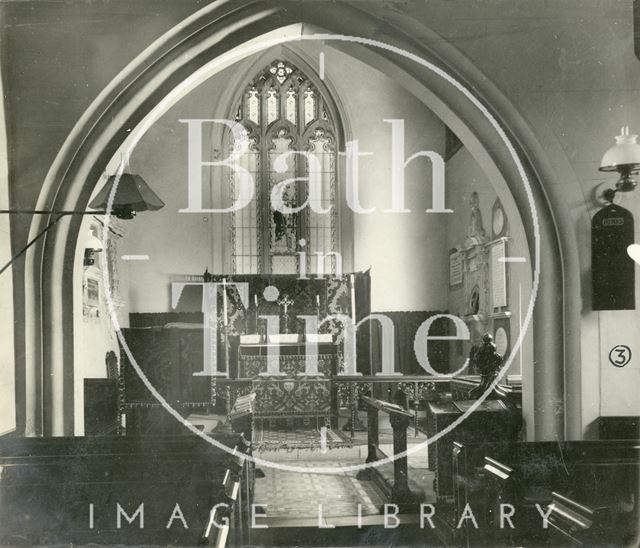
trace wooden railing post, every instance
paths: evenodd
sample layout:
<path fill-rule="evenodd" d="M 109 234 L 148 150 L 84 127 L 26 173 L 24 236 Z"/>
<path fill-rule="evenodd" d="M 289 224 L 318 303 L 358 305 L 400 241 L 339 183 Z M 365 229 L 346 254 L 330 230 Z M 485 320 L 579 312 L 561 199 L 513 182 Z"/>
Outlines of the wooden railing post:
<path fill-rule="evenodd" d="M 368 425 L 368 448 L 367 463 L 378 460 L 377 452 L 379 439 L 378 418 L 379 410 L 389 414 L 390 422 L 393 429 L 394 482 L 391 495 L 391 501 L 395 504 L 404 512 L 415 512 L 418 498 L 410 491 L 408 477 L 407 440 L 407 429 L 413 420 L 413 415 L 398 405 L 378 400 L 368 396 L 363 396 L 362 401 L 367 405 Z M 369 467 L 358 473 L 358 479 L 371 479 L 373 473 Z M 397 459 L 395 455 L 405 454 Z"/>
<path fill-rule="evenodd" d="M 354 383 L 349 386 L 350 414 L 350 434 L 352 439 L 354 436 L 354 431 L 356 426 L 357 416 L 357 405 L 356 388 L 356 384 Z"/>
<path fill-rule="evenodd" d="M 366 462 L 369 463 L 377 460 L 377 447 L 379 443 L 379 432 L 378 413 L 378 409 L 368 404 L 367 409 L 367 421 L 368 443 L 368 452 Z"/>
<path fill-rule="evenodd" d="M 362 431 L 366 430 L 364 423 L 359 419 L 358 414 L 359 393 L 358 388 L 359 381 L 353 380 L 350 382 L 346 383 L 347 389 L 347 393 L 349 414 L 349 418 L 342 428 L 343 431 L 349 431 L 352 439 L 354 436 L 356 431 Z"/>
<path fill-rule="evenodd" d="M 379 433 L 378 408 L 372 405 L 367 401 L 365 399 L 365 404 L 367 408 L 367 445 L 368 449 L 367 454 L 366 463 L 376 462 L 377 458 L 377 447 L 379 443 Z M 356 477 L 361 480 L 368 480 L 372 478 L 371 468 L 366 468 L 359 471 Z"/>
<path fill-rule="evenodd" d="M 394 484 L 392 492 L 392 500 L 395 504 L 410 502 L 411 496 L 408 481 L 408 460 L 406 454 L 400 457 L 396 457 L 394 461 Z M 407 429 L 411 422 L 411 418 L 403 414 L 390 413 L 390 422 L 393 429 L 393 438 L 394 456 L 402 453 L 406 453 L 407 447 Z"/>

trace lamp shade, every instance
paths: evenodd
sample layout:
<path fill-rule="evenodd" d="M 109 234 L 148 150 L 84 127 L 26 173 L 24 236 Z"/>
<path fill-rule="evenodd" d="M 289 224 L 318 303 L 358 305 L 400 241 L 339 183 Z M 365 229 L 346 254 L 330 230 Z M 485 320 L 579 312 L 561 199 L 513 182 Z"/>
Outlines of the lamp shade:
<path fill-rule="evenodd" d="M 112 204 L 112 212 L 117 218 L 128 219 L 133 218 L 137 212 L 146 211 L 153 211 L 161 209 L 165 204 L 150 188 L 141 176 L 135 174 L 123 173 L 119 178 L 114 175 L 110 176 L 105 185 L 98 193 L 94 199 L 90 202 L 89 207 L 93 209 L 106 209 L 113 186 L 117 182 L 117 186 Z"/>
<path fill-rule="evenodd" d="M 629 136 L 629 128 L 622 128 L 621 135 L 615 137 L 616 144 L 608 150 L 603 156 L 599 170 L 602 171 L 625 171 L 630 172 L 640 168 L 640 144 L 637 143 L 637 135 L 633 134 Z"/>

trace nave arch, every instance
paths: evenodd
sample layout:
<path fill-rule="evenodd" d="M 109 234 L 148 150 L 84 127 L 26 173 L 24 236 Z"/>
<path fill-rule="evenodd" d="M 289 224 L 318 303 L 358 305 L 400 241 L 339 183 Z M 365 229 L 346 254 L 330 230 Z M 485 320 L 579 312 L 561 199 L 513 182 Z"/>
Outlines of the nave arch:
<path fill-rule="evenodd" d="M 331 3 L 331 10 L 322 2 L 300 4 L 287 0 L 268 4 L 247 1 L 214 3 L 195 13 L 152 44 L 103 90 L 72 130 L 49 170 L 36 207 L 85 210 L 95 183 L 128 135 L 128 130 L 140 123 L 168 92 L 206 64 L 252 39 L 286 33 L 301 36 L 321 32 L 358 36 L 376 36 L 383 22 L 369 13 L 343 3 Z M 420 31 L 432 38 L 419 44 L 411 37 L 415 21 L 386 26 L 383 40 L 439 65 L 473 88 L 501 124 L 517 148 L 532 187 L 540 229 L 541 264 L 539 289 L 534 314 L 534 365 L 525 376 L 524 411 L 531 439 L 557 439 L 581 437 L 580 397 L 565 401 L 564 385 L 570 383 L 580 386 L 579 341 L 564 334 L 580 332 L 579 287 L 571 282 L 579 279 L 574 233 L 560 213 L 563 207 L 544 187 L 557 181 L 554 166 L 533 132 L 511 104 L 462 55 L 425 28 Z M 26 434 L 73 435 L 73 306 L 69 299 L 73 286 L 73 261 L 81 219 L 74 219 L 68 224 L 58 226 L 27 258 L 25 266 L 25 347 L 30 350 L 26 358 Z M 381 70 L 393 70 L 394 77 L 432 109 L 460 137 L 486 173 L 509 190 L 523 218 L 530 250 L 535 253 L 532 219 L 517 169 L 489 121 L 442 79 L 413 62 L 386 51 L 358 48 L 360 58 Z M 32 237 L 41 229 L 46 219 L 34 219 L 31 228 Z"/>

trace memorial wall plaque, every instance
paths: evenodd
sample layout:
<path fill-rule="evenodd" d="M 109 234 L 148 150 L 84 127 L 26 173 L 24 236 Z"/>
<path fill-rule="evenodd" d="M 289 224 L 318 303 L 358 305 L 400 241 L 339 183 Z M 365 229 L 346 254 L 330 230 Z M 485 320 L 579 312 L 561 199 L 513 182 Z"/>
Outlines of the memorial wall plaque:
<path fill-rule="evenodd" d="M 507 289 L 506 264 L 504 261 L 506 254 L 506 241 L 500 240 L 491 247 L 490 255 L 491 259 L 491 284 L 492 304 L 493 308 L 501 308 L 507 306 Z"/>

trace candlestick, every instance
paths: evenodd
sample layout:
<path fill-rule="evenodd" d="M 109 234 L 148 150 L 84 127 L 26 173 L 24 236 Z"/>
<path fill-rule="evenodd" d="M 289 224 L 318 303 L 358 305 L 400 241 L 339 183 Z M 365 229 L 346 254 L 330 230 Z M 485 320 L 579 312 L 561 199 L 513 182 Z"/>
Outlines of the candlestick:
<path fill-rule="evenodd" d="M 258 332 L 258 299 L 257 294 L 254 294 L 254 309 L 253 316 L 255 332 Z"/>
<path fill-rule="evenodd" d="M 226 283 L 226 278 L 223 278 L 222 282 L 223 290 L 223 318 L 224 326 L 228 326 L 228 313 L 227 304 Z"/>
<path fill-rule="evenodd" d="M 355 278 L 354 274 L 350 274 L 351 297 L 352 318 L 355 325 L 356 320 L 355 299 Z"/>

